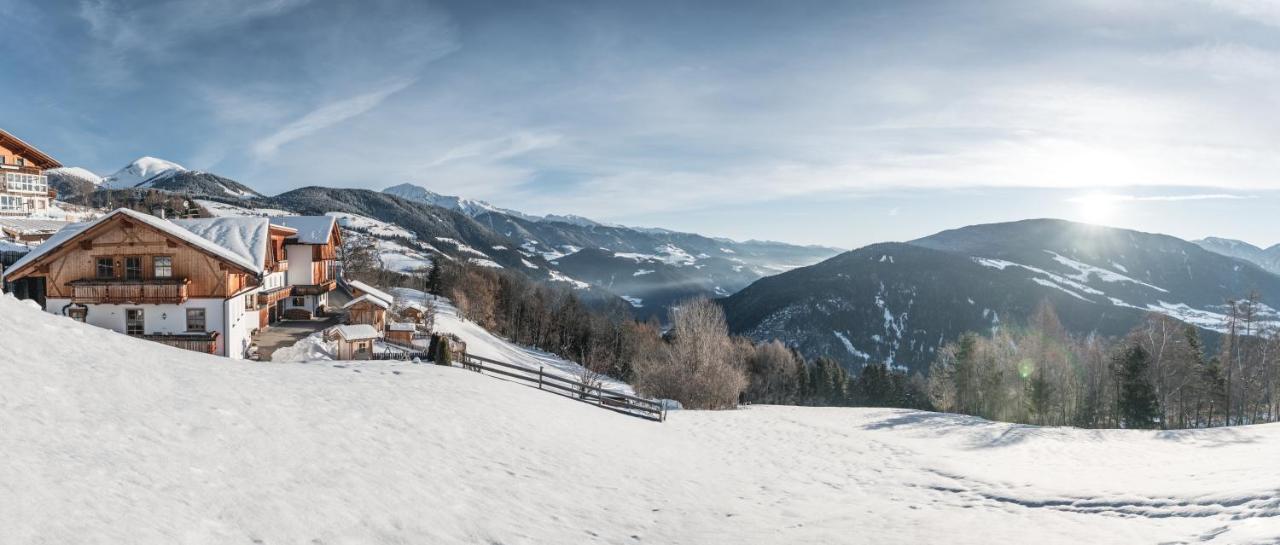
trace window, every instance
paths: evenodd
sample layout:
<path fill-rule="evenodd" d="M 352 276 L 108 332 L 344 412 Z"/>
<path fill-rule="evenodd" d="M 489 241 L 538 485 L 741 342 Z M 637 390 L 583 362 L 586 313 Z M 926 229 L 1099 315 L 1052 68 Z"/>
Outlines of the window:
<path fill-rule="evenodd" d="M 126 334 L 131 335 L 144 335 L 144 311 L 141 309 L 126 309 Z"/>
<path fill-rule="evenodd" d="M 186 310 L 186 332 L 204 332 L 206 325 L 206 313 L 205 309 L 190 308 Z"/>
<path fill-rule="evenodd" d="M 154 278 L 171 278 L 173 274 L 172 263 L 172 257 L 168 256 L 155 256 L 153 259 L 153 274 Z"/>
<path fill-rule="evenodd" d="M 256 307 L 256 303 L 257 293 L 249 293 L 244 296 L 244 306 L 247 311 Z"/>
<path fill-rule="evenodd" d="M 357 342 L 356 345 L 356 354 L 362 354 L 368 352 L 368 342 Z"/>
<path fill-rule="evenodd" d="M 292 306 L 297 307 L 304 307 L 306 306 L 304 297 L 292 297 Z"/>
<path fill-rule="evenodd" d="M 81 322 L 85 322 L 87 318 L 87 307 L 80 306 L 82 307 L 73 307 L 69 308 L 67 312 L 68 316 L 77 321 Z"/>
<path fill-rule="evenodd" d="M 110 257 L 100 257 L 96 259 L 97 269 L 97 277 L 102 279 L 109 278 L 114 278 L 115 276 L 114 260 Z"/>
<path fill-rule="evenodd" d="M 142 257 L 138 256 L 129 256 L 125 258 L 125 280 L 140 280 L 143 278 Z"/>

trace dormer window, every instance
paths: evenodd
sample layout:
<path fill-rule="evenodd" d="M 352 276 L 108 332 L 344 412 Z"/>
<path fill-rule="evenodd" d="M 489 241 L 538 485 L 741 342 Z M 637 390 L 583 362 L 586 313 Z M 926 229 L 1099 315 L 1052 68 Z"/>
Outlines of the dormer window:
<path fill-rule="evenodd" d="M 19 166 L 25 166 L 25 159 L 21 157 L 17 157 L 16 160 L 16 164 Z"/>

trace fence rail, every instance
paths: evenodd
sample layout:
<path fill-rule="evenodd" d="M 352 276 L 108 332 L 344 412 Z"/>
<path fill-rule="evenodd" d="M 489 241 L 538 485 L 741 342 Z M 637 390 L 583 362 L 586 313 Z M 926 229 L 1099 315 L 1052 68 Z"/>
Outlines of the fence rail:
<path fill-rule="evenodd" d="M 497 375 L 529 383 L 541 389 L 616 412 L 659 422 L 665 421 L 666 412 L 664 406 L 661 402 L 612 391 L 606 390 L 599 384 L 589 384 L 548 373 L 541 366 L 537 369 L 507 363 L 467 354 L 461 364 L 465 369 Z"/>
<path fill-rule="evenodd" d="M 489 374 L 524 382 L 533 387 L 619 413 L 659 422 L 665 421 L 666 407 L 659 401 L 607 390 L 598 384 L 589 384 L 546 372 L 544 367 L 532 368 L 467 354 L 462 360 L 455 363 L 468 370 Z M 398 350 L 371 354 L 372 360 L 390 360 L 407 361 L 417 359 L 424 362 L 431 360 L 427 353 L 402 344 L 387 342 Z"/>

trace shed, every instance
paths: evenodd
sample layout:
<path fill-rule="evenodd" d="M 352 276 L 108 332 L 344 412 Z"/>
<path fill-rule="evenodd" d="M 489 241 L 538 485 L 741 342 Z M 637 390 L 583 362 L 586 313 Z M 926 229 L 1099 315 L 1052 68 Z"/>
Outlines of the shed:
<path fill-rule="evenodd" d="M 339 325 L 334 327 L 337 344 L 337 355 L 339 360 L 364 360 L 371 359 L 373 352 L 373 343 L 379 336 L 378 332 L 373 326 L 366 324 L 358 324 L 354 325 Z"/>
<path fill-rule="evenodd" d="M 416 324 L 407 323 L 388 323 L 386 326 L 386 340 L 389 342 L 404 345 L 412 345 L 413 337 L 416 330 Z"/>
<path fill-rule="evenodd" d="M 349 280 L 348 284 L 352 291 L 353 296 L 360 297 L 358 296 L 369 295 L 378 298 L 390 305 L 394 303 L 394 297 L 390 294 L 378 289 L 358 280 Z"/>
<path fill-rule="evenodd" d="M 400 309 L 400 314 L 403 319 L 410 320 L 417 324 L 421 324 L 425 322 L 429 312 L 426 306 L 415 302 L 410 302 Z"/>
<path fill-rule="evenodd" d="M 367 324 L 379 331 L 384 329 L 386 322 L 386 312 L 390 306 L 389 302 L 367 294 L 356 298 L 349 302 L 343 307 L 348 313 L 348 323 L 353 324 Z"/>

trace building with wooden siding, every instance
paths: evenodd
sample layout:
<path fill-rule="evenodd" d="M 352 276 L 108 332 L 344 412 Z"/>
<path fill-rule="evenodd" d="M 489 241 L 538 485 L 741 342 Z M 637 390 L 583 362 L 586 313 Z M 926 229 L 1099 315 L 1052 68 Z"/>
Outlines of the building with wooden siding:
<path fill-rule="evenodd" d="M 6 270 L 4 277 L 9 282 L 33 277 L 43 280 L 45 310 L 127 334 L 189 349 L 241 359 L 249 354 L 253 334 L 281 317 L 287 302 L 296 288 L 312 289 L 313 284 L 293 285 L 289 273 L 295 266 L 288 248 L 299 234 L 298 230 L 262 217 L 239 217 L 167 220 L 126 209 L 118 209 L 94 221 L 66 226 Z M 308 258 L 300 266 L 310 268 L 313 262 Z"/>
<path fill-rule="evenodd" d="M 295 233 L 284 242 L 284 250 L 289 262 L 286 281 L 292 288 L 291 295 L 282 309 L 290 318 L 303 318 L 323 315 L 328 305 L 328 294 L 337 288 L 337 250 L 341 243 L 341 232 L 335 216 L 283 216 L 270 219 L 272 224 L 294 229 Z"/>
<path fill-rule="evenodd" d="M 45 170 L 62 167 L 61 164 L 48 155 L 4 130 L 0 129 L 0 216 L 20 216 L 43 215 L 49 211 L 53 195 L 48 186 Z"/>

